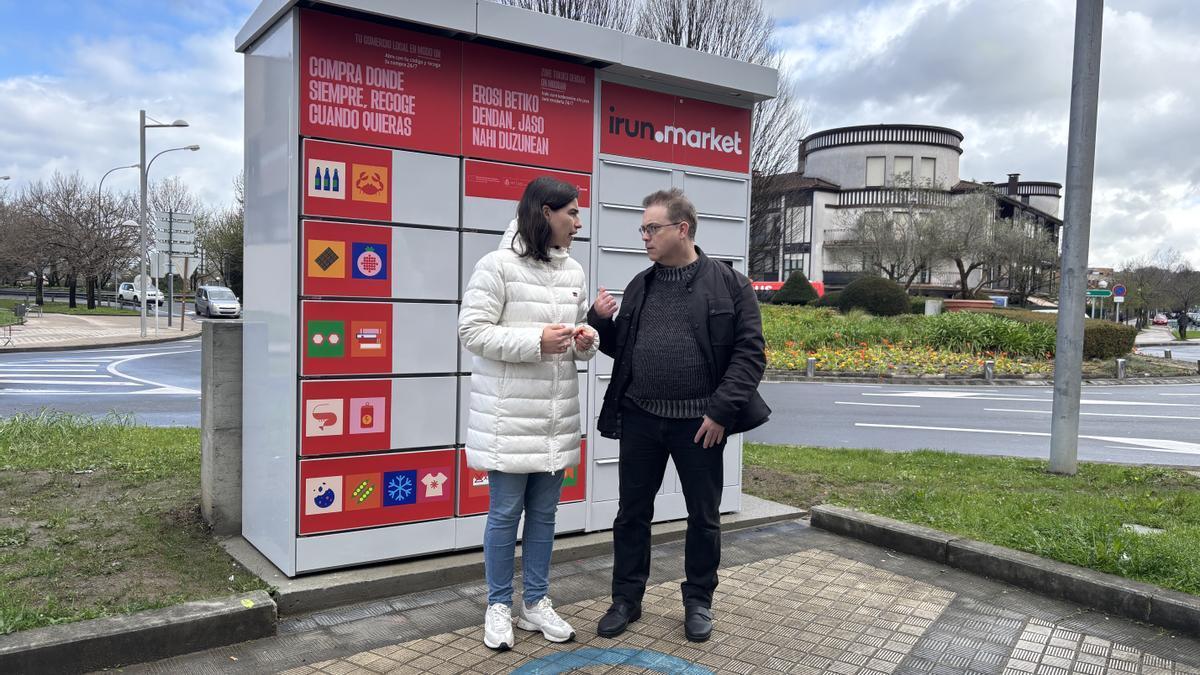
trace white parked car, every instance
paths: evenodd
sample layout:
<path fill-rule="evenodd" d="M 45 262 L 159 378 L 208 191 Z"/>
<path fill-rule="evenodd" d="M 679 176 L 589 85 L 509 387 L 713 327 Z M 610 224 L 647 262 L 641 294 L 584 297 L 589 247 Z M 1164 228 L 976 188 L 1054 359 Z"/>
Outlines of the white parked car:
<path fill-rule="evenodd" d="M 199 316 L 240 318 L 242 308 L 239 300 L 230 288 L 220 286 L 201 286 L 196 289 L 195 300 L 195 313 Z"/>
<path fill-rule="evenodd" d="M 133 304 L 140 305 L 141 299 L 139 293 L 139 287 L 131 282 L 124 282 L 119 285 L 117 295 L 118 301 L 123 303 L 128 302 Z M 147 284 L 146 300 L 148 304 L 155 303 L 161 306 L 163 302 L 163 298 L 157 287 Z"/>

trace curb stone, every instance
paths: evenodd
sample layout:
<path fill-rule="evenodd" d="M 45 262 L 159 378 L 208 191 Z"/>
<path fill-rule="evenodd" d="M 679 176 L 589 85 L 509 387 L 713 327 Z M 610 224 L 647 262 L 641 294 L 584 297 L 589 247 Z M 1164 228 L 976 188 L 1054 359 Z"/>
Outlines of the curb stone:
<path fill-rule="evenodd" d="M 287 578 L 251 545 L 239 536 L 222 539 L 218 542 L 237 561 L 272 587 L 279 614 L 286 617 L 301 615 L 316 611 L 440 588 L 483 578 L 483 555 L 478 549 L 430 556 L 359 568 L 339 569 Z M 799 519 L 808 515 L 804 510 L 743 495 L 743 504 L 740 512 L 721 515 L 722 533 L 764 526 L 775 522 Z M 612 531 L 570 534 L 556 537 L 552 560 L 556 564 L 612 553 Z M 686 520 L 678 520 L 653 524 L 651 540 L 654 545 L 682 540 L 686 532 Z M 518 545 L 515 560 L 520 561 L 523 555 Z"/>
<path fill-rule="evenodd" d="M 1200 597 L 1044 558 L 1028 553 L 955 536 L 948 533 L 846 508 L 827 505 L 813 506 L 811 521 L 812 526 L 1002 581 L 1045 595 L 1068 600 L 1094 609 L 1200 637 Z"/>
<path fill-rule="evenodd" d="M 1029 378 L 997 377 L 989 381 L 980 376 L 962 376 L 898 377 L 887 374 L 828 374 L 811 377 L 792 371 L 768 370 L 763 378 L 765 383 L 822 382 L 891 384 L 906 385 L 985 386 L 1053 386 L 1053 380 L 1048 377 Z M 1169 377 L 1132 377 L 1121 380 L 1113 378 L 1092 378 L 1082 380 L 1082 384 L 1107 386 L 1118 385 L 1175 384 L 1200 384 L 1200 376 L 1173 376 Z"/>
<path fill-rule="evenodd" d="M 0 673 L 76 673 L 156 660 L 275 635 L 277 626 L 276 604 L 264 590 L 218 600 L 198 601 L 132 614 L 22 631 L 0 637 Z"/>
<path fill-rule="evenodd" d="M 150 345 L 174 342 L 200 337 L 201 333 L 197 332 L 163 338 L 158 338 L 143 340 L 115 342 L 94 343 L 85 345 L 59 345 L 35 347 L 0 348 L 0 354 L 39 352 L 75 351 L 120 347 Z"/>

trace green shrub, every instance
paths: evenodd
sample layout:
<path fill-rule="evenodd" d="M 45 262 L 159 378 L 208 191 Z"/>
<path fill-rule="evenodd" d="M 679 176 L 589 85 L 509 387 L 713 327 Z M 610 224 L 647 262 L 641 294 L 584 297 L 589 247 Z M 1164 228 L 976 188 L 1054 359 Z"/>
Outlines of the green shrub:
<path fill-rule="evenodd" d="M 970 353 L 977 353 L 987 351 L 1027 356 L 1042 356 L 1054 352 L 1055 340 L 1055 329 L 1043 323 L 1017 321 L 990 313 L 974 312 L 954 312 L 926 318 L 924 336 L 927 344 L 937 348 Z"/>
<path fill-rule="evenodd" d="M 819 307 L 838 308 L 841 295 L 841 291 L 828 291 L 823 295 L 815 302 L 811 304 L 814 306 Z"/>
<path fill-rule="evenodd" d="M 1135 327 L 1099 320 L 1085 319 L 1084 332 L 1083 359 L 1102 359 L 1124 356 L 1133 350 L 1138 331 Z M 1025 323 L 1032 323 L 1050 326 L 1053 333 L 1057 323 L 1057 315 L 1052 313 L 1044 313 L 1015 309 L 994 309 L 981 312 L 998 316 Z M 1054 353 L 1053 344 L 1049 352 Z"/>
<path fill-rule="evenodd" d="M 817 299 L 818 295 L 802 271 L 797 270 L 792 272 L 780 290 L 776 292 L 771 300 L 772 304 L 797 305 L 808 305 Z"/>
<path fill-rule="evenodd" d="M 842 291 L 838 307 L 844 313 L 854 309 L 861 309 L 875 316 L 893 316 L 909 313 L 911 307 L 908 295 L 900 285 L 893 281 L 882 277 L 864 276 L 854 280 Z"/>
<path fill-rule="evenodd" d="M 762 308 L 762 314 L 764 335 L 769 349 L 780 350 L 790 349 L 811 350 L 826 347 L 860 347 L 864 345 L 894 344 L 910 346 L 920 344 L 922 317 L 907 315 L 886 318 L 874 317 L 858 311 L 843 316 L 831 308 L 814 308 L 768 305 Z"/>

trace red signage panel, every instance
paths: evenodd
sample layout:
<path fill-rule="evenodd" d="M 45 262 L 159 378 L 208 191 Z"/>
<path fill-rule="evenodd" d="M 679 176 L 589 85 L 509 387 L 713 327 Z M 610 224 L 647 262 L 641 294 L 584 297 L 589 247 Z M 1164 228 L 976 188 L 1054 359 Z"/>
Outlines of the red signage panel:
<path fill-rule="evenodd" d="M 392 346 L 393 316 L 392 305 L 388 303 L 302 301 L 302 323 L 300 337 L 303 341 L 301 375 L 384 374 L 392 372 Z"/>
<path fill-rule="evenodd" d="M 460 154 L 460 83 L 462 64 L 461 43 L 453 40 L 309 10 L 301 12 L 300 43 L 300 134 L 399 148 L 453 154 Z"/>
<path fill-rule="evenodd" d="M 305 140 L 301 168 L 304 176 L 303 211 L 305 215 L 388 221 L 392 219 L 393 151 L 360 146 L 311 140 Z"/>
<path fill-rule="evenodd" d="M 594 69 L 512 51 L 468 43 L 463 46 L 462 111 L 462 153 L 467 156 L 590 172 L 593 159 Z"/>
<path fill-rule="evenodd" d="M 488 472 L 470 468 L 467 464 L 466 450 L 462 448 L 459 452 L 458 469 L 458 498 L 457 515 L 462 516 L 486 514 L 489 509 L 489 491 Z M 581 456 L 579 464 L 565 468 L 560 503 L 583 501 L 586 497 L 585 467 L 586 463 L 586 438 L 581 443 Z"/>
<path fill-rule="evenodd" d="M 601 87 L 601 101 L 600 148 L 602 153 L 743 173 L 750 172 L 750 144 L 751 110 L 665 94 L 603 81 Z"/>
<path fill-rule="evenodd" d="M 363 297 L 391 297 L 391 266 L 392 228 L 386 226 L 360 225 L 319 221 L 304 221 L 302 230 L 303 250 L 301 293 L 305 295 Z"/>
<path fill-rule="evenodd" d="M 300 455 L 307 456 L 342 454 L 386 450 L 390 448 L 390 435 L 391 381 L 381 379 L 373 380 L 306 381 L 301 383 L 301 434 Z"/>
<path fill-rule="evenodd" d="M 539 176 L 548 175 L 573 185 L 579 189 L 579 207 L 590 208 L 590 175 L 473 160 L 466 160 L 465 165 L 465 196 L 472 197 L 498 199 L 519 202 L 527 185 Z"/>
<path fill-rule="evenodd" d="M 301 460 L 300 465 L 299 531 L 301 535 L 446 518 L 454 516 L 454 449 L 354 457 Z"/>

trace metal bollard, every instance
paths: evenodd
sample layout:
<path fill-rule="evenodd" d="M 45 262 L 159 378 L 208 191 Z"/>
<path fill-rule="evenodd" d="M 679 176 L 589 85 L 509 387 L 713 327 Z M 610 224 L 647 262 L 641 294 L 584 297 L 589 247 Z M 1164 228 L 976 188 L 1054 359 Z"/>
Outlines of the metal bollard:
<path fill-rule="evenodd" d="M 1121 380 L 1126 379 L 1126 367 L 1127 361 L 1123 358 L 1117 358 L 1116 361 L 1116 367 L 1117 379 Z"/>
<path fill-rule="evenodd" d="M 1200 374 L 1200 359 L 1198 359 L 1197 362 L 1197 374 Z"/>
<path fill-rule="evenodd" d="M 808 357 L 806 365 L 806 376 L 811 378 L 815 376 L 815 367 L 816 361 L 815 357 Z"/>
<path fill-rule="evenodd" d="M 984 377 L 988 382 L 992 382 L 994 380 L 995 372 L 995 364 L 994 360 L 986 360 L 984 363 Z"/>
<path fill-rule="evenodd" d="M 1172 351 L 1169 349 L 1164 349 L 1164 352 L 1163 357 L 1168 360 L 1172 360 Z"/>

